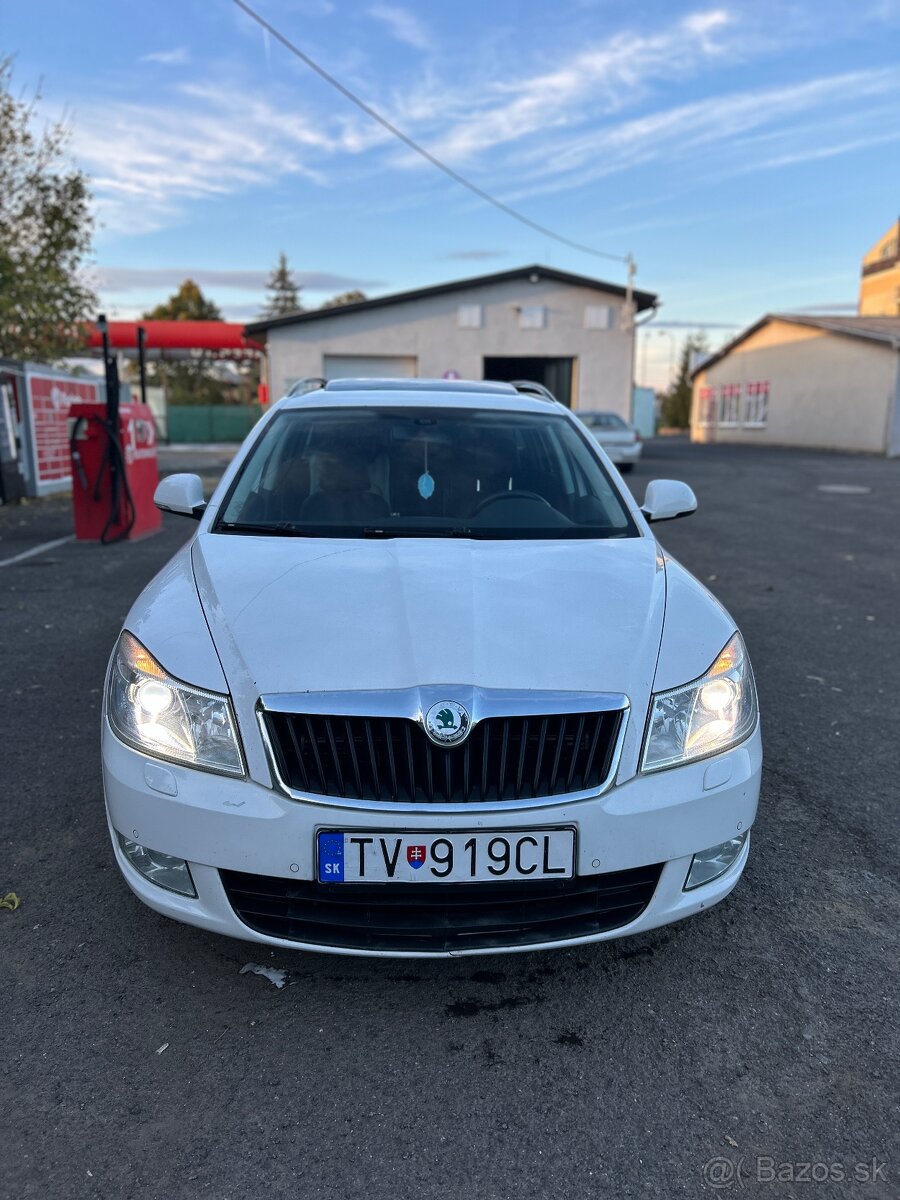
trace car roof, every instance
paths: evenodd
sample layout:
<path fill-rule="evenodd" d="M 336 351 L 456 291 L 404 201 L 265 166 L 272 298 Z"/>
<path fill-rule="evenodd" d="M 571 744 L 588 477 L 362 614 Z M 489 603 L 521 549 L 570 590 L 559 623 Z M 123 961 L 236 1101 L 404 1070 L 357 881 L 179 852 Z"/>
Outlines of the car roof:
<path fill-rule="evenodd" d="M 299 394 L 287 396 L 277 403 L 279 408 L 292 409 L 355 406 L 397 407 L 425 405 L 441 407 L 490 409 L 538 412 L 542 413 L 567 411 L 562 404 L 519 391 L 511 384 L 487 380 L 403 379 L 352 379 L 334 380 Z"/>

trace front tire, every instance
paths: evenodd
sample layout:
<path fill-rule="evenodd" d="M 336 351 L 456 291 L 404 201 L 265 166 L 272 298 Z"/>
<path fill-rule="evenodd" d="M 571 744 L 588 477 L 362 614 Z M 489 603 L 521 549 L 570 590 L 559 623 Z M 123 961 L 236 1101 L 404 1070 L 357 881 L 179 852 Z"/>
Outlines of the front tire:
<path fill-rule="evenodd" d="M 633 469 L 634 463 L 626 463 L 619 466 L 619 470 L 621 474 L 625 474 L 630 473 Z"/>

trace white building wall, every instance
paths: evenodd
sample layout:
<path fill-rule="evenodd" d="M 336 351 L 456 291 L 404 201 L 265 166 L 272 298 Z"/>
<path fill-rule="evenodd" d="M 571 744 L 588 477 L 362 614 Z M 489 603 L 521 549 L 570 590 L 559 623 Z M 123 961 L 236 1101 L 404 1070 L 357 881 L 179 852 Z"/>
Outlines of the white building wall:
<path fill-rule="evenodd" d="M 542 278 L 535 284 L 520 280 L 483 285 L 401 303 L 325 317 L 306 323 L 273 328 L 268 331 L 269 382 L 273 399 L 281 396 L 300 378 L 324 375 L 324 357 L 355 355 L 415 358 L 417 377 L 440 377 L 453 370 L 463 378 L 482 379 L 484 357 L 521 357 L 573 358 L 573 406 L 582 408 L 610 410 L 629 417 L 633 334 L 621 329 L 623 298 Z M 610 306 L 610 329 L 586 328 L 586 307 Z M 545 327 L 520 329 L 521 307 L 544 306 Z M 482 305 L 481 328 L 461 328 L 458 321 L 459 306 Z"/>

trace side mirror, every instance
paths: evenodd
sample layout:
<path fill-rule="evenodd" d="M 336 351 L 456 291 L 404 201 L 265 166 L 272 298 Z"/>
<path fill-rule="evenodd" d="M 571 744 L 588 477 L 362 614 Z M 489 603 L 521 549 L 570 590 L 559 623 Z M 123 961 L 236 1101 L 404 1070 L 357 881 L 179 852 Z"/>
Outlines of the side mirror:
<path fill-rule="evenodd" d="M 154 493 L 154 502 L 162 511 L 185 515 L 199 521 L 206 507 L 202 482 L 199 475 L 182 473 L 168 476 L 160 481 Z"/>
<path fill-rule="evenodd" d="M 686 484 L 680 481 L 665 479 L 651 481 L 647 486 L 642 511 L 649 522 L 655 522 L 689 515 L 697 509 L 697 499 L 692 489 Z"/>

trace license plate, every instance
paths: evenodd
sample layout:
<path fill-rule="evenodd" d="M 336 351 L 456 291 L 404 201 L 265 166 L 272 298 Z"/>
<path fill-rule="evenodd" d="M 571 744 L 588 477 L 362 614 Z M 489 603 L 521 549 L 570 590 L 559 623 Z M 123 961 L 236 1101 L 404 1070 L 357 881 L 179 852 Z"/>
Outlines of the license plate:
<path fill-rule="evenodd" d="M 574 872 L 575 832 L 571 828 L 512 832 L 412 833 L 390 834 L 362 831 L 328 831 L 318 833 L 318 880 L 324 883 L 441 883 L 525 881 L 572 878 Z"/>

